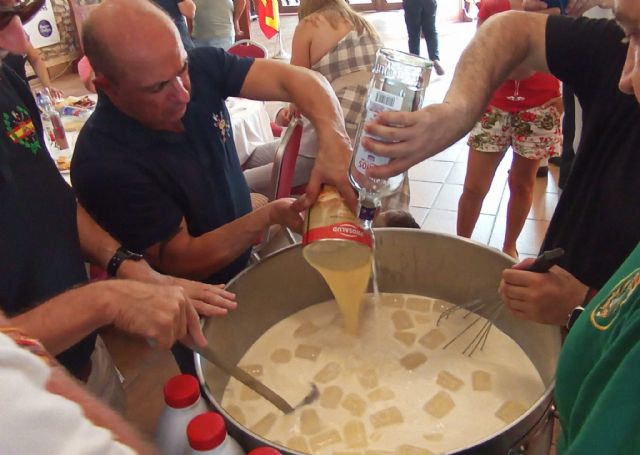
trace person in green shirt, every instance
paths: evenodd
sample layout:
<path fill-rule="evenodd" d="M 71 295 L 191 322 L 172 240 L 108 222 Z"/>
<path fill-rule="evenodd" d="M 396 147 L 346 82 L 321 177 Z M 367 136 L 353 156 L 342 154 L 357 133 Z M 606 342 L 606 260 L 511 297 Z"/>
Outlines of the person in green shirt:
<path fill-rule="evenodd" d="M 556 399 L 562 430 L 558 446 L 558 454 L 631 454 L 640 452 L 640 405 L 637 388 L 640 383 L 640 242 L 628 258 L 586 307 L 568 334 L 559 359 L 556 382 Z"/>

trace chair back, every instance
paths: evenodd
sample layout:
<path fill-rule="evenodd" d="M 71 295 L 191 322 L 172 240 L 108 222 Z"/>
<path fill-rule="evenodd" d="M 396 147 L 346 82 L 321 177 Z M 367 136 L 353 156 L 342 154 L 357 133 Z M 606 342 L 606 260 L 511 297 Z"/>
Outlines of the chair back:
<path fill-rule="evenodd" d="M 296 163 L 300 148 L 303 127 L 301 119 L 293 118 L 282 137 L 274 158 L 272 173 L 272 192 L 270 196 L 270 200 L 291 196 L 292 186 Z"/>
<path fill-rule="evenodd" d="M 228 53 L 242 57 L 264 58 L 268 58 L 268 52 L 265 46 L 255 41 L 248 39 L 244 39 L 236 42 L 228 49 Z"/>

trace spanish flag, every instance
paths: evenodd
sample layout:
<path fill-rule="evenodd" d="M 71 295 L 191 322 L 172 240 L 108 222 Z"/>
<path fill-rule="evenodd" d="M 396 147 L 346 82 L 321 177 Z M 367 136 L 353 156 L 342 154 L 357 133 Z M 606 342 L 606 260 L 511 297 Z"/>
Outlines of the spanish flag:
<path fill-rule="evenodd" d="M 270 39 L 278 33 L 280 28 L 279 17 L 278 0 L 258 0 L 258 9 L 259 25 L 266 38 Z"/>

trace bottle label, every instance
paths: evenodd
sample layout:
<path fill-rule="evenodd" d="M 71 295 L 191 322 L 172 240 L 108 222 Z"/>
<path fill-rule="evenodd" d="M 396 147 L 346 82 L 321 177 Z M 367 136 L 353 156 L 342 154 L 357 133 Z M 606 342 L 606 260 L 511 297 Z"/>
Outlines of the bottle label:
<path fill-rule="evenodd" d="M 403 102 L 403 97 L 377 89 L 372 89 L 369 95 L 366 105 L 366 109 L 364 123 L 368 122 L 375 118 L 378 113 L 389 111 L 397 111 L 401 110 Z M 368 168 L 375 166 L 387 165 L 391 158 L 379 156 L 368 151 L 362 146 L 362 139 L 357 146 L 355 160 L 355 165 L 358 170 L 364 174 Z M 374 139 L 380 139 L 376 137 L 363 132 L 362 137 L 370 137 Z"/>
<path fill-rule="evenodd" d="M 360 225 L 356 217 L 346 205 L 343 199 L 335 188 L 325 185 L 322 190 L 315 204 L 309 210 L 305 222 L 305 229 L 303 237 L 303 246 L 319 240 L 332 239 L 353 241 L 372 247 L 372 240 L 370 234 L 365 231 Z"/>

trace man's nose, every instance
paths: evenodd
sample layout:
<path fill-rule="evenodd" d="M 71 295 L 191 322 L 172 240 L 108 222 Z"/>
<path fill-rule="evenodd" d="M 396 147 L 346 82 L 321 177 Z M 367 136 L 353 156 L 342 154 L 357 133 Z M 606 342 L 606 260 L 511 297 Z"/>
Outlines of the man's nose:
<path fill-rule="evenodd" d="M 185 86 L 181 77 L 176 77 L 171 85 L 172 90 L 171 91 L 172 97 L 177 101 L 187 103 L 190 99 L 190 94 Z"/>

